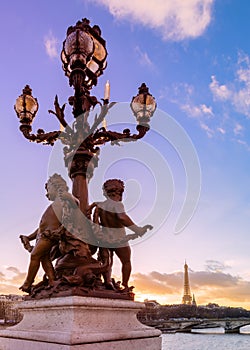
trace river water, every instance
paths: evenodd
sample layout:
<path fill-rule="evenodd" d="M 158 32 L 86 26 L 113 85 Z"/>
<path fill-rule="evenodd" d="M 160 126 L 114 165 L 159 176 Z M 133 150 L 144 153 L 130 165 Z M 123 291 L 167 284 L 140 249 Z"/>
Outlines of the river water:
<path fill-rule="evenodd" d="M 203 334 L 181 333 L 171 333 L 167 334 L 162 334 L 162 350 L 250 350 L 250 334 Z"/>

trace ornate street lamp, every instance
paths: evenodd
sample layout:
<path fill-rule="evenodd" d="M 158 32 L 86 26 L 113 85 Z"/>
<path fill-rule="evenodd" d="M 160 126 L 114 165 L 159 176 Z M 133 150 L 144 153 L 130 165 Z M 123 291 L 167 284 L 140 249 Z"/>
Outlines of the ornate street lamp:
<path fill-rule="evenodd" d="M 137 96 L 133 97 L 130 105 L 133 112 L 139 125 L 143 125 L 147 127 L 149 127 L 150 118 L 152 117 L 156 109 L 156 103 L 154 98 L 149 92 L 149 90 L 145 83 L 142 83 L 140 87 L 139 88 L 139 92 Z"/>
<path fill-rule="evenodd" d="M 20 123 L 30 125 L 32 122 L 38 110 L 39 105 L 38 104 L 37 99 L 32 96 L 32 91 L 28 84 L 27 84 L 23 90 L 23 94 L 19 96 L 16 101 L 15 108 L 17 115 L 20 119 Z"/>
<path fill-rule="evenodd" d="M 17 100 L 15 106 L 15 111 L 20 119 L 21 125 L 20 129 L 25 137 L 31 141 L 53 145 L 58 138 L 65 144 L 64 153 L 65 164 L 68 168 L 69 174 L 73 182 L 73 194 L 80 199 L 81 209 L 86 214 L 88 203 L 88 196 L 87 183 L 93 175 L 93 170 L 98 164 L 99 146 L 107 142 L 111 142 L 111 144 L 117 144 L 122 141 L 126 142 L 135 141 L 143 137 L 149 129 L 149 122 L 154 113 L 156 108 L 156 104 L 154 99 L 145 83 L 142 84 L 139 89 L 139 94 L 132 99 L 131 108 L 137 120 L 137 134 L 131 134 L 130 129 L 125 129 L 122 133 L 107 130 L 105 127 L 98 128 L 103 121 L 108 111 L 115 103 L 109 103 L 109 91 L 105 97 L 103 104 L 100 103 L 95 96 L 90 96 L 90 91 L 93 86 L 97 84 L 97 79 L 103 72 L 106 67 L 106 63 L 107 53 L 105 40 L 101 36 L 101 29 L 95 24 L 92 28 L 88 19 L 84 18 L 82 21 L 78 21 L 75 26 L 70 26 L 67 31 L 67 35 L 62 47 L 61 58 L 64 72 L 69 79 L 69 83 L 75 90 L 74 96 L 69 97 L 69 103 L 73 108 L 73 114 L 76 119 L 71 128 L 65 119 L 64 115 L 65 103 L 61 108 L 56 95 L 54 103 L 55 111 L 49 110 L 49 113 L 53 113 L 59 120 L 65 131 L 54 131 L 46 133 L 41 129 L 37 130 L 37 134 L 31 134 L 32 129 L 31 126 L 33 120 L 38 109 L 38 101 L 32 96 L 30 86 L 25 86 L 23 93 Z M 94 107 L 98 102 L 101 106 L 101 112 L 95 119 L 91 127 L 89 124 L 88 119 L 90 109 Z"/>
<path fill-rule="evenodd" d="M 149 129 L 149 122 L 155 111 L 156 105 L 154 98 L 149 92 L 148 87 L 143 83 L 139 89 L 139 94 L 132 99 L 131 107 L 137 121 L 137 133 L 132 134 L 128 128 L 120 132 L 111 131 L 99 126 L 104 120 L 109 110 L 116 103 L 109 103 L 109 84 L 107 84 L 103 103 L 99 102 L 96 97 L 90 95 L 90 91 L 106 67 L 106 61 L 107 53 L 105 40 L 101 36 L 101 29 L 95 25 L 91 28 L 89 20 L 85 19 L 68 28 L 61 54 L 61 58 L 65 74 L 69 79 L 69 83 L 74 89 L 74 95 L 69 97 L 68 101 L 71 106 L 75 120 L 70 127 L 64 117 L 65 104 L 60 106 L 56 95 L 54 102 L 55 110 L 48 112 L 54 114 L 66 131 L 55 131 L 49 132 L 39 129 L 36 134 L 32 134 L 32 122 L 38 109 L 38 101 L 32 96 L 30 86 L 25 87 L 22 95 L 18 97 L 14 108 L 20 120 L 20 130 L 27 139 L 34 142 L 52 145 L 59 138 L 64 145 L 64 161 L 73 184 L 72 189 L 73 195 L 79 199 L 83 222 L 85 242 L 92 244 L 87 236 L 91 234 L 91 225 L 87 219 L 88 203 L 88 183 L 93 175 L 94 170 L 98 165 L 98 159 L 101 145 L 106 143 L 117 144 L 121 142 L 135 141 L 143 137 Z M 88 120 L 90 110 L 97 104 L 101 104 L 100 114 L 96 116 L 91 126 Z"/>
<path fill-rule="evenodd" d="M 16 100 L 14 108 L 19 119 L 21 124 L 20 129 L 25 137 L 31 141 L 39 143 L 43 143 L 53 145 L 55 140 L 57 140 L 60 133 L 59 131 L 50 132 L 45 134 L 44 129 L 38 129 L 37 134 L 31 134 L 32 129 L 31 125 L 36 114 L 38 110 L 39 106 L 37 99 L 32 96 L 32 89 L 27 85 L 23 88 L 23 93 Z"/>

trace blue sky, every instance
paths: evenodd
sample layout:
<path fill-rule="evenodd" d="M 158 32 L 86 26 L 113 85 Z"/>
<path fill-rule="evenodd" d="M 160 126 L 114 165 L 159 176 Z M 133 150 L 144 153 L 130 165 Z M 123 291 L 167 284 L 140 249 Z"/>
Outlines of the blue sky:
<path fill-rule="evenodd" d="M 121 177 L 127 182 L 126 203 L 130 214 L 137 223 L 145 223 L 149 217 L 156 229 L 149 238 L 133 245 L 133 282 L 138 299 L 149 297 L 164 303 L 180 302 L 182 295 L 182 272 L 185 258 L 190 266 L 191 287 L 199 304 L 213 301 L 223 304 L 250 307 L 249 239 L 250 189 L 250 44 L 248 40 L 250 7 L 249 1 L 224 0 L 163 1 L 147 0 L 147 6 L 143 0 L 126 1 L 104 0 L 87 1 L 79 0 L 48 0 L 33 2 L 29 0 L 24 3 L 13 0 L 0 3 L 1 63 L 0 104 L 2 132 L 0 143 L 2 152 L 1 193 L 1 243 L 0 268 L 1 292 L 15 292 L 24 279 L 29 257 L 18 241 L 19 234 L 30 234 L 36 227 L 42 212 L 48 203 L 44 195 L 44 187 L 51 164 L 51 147 L 31 144 L 24 139 L 18 129 L 18 120 L 13 109 L 14 102 L 26 84 L 30 84 L 39 102 L 39 110 L 33 126 L 34 131 L 41 127 L 48 131 L 58 129 L 58 122 L 47 111 L 53 108 L 54 97 L 57 93 L 60 103 L 65 103 L 72 92 L 61 68 L 60 52 L 67 28 L 78 20 L 85 17 L 101 27 L 108 51 L 108 67 L 92 92 L 99 99 L 103 97 L 105 82 L 109 79 L 111 86 L 111 100 L 122 102 L 117 116 L 110 114 L 106 122 L 122 131 L 123 125 L 113 125 L 122 122 L 132 124 L 131 130 L 135 121 L 127 106 L 142 82 L 146 82 L 157 101 L 158 111 L 152 119 L 151 130 L 139 146 L 103 147 L 100 164 L 90 185 L 90 195 L 93 200 L 101 198 L 100 185 L 103 177 Z M 185 147 L 178 153 L 175 149 L 177 142 L 181 145 L 190 137 L 199 159 L 202 183 L 200 199 L 195 213 L 190 222 L 180 234 L 174 234 L 175 224 L 185 199 L 187 179 L 199 187 L 199 177 L 190 175 L 190 164 L 195 166 L 192 157 L 183 159 Z M 170 135 L 170 119 L 182 135 L 179 141 L 177 134 Z M 119 276 L 121 267 L 117 261 L 113 272 Z M 160 226 L 158 212 L 163 213 L 165 223 Z M 67 105 L 67 119 L 71 121 L 71 110 Z M 156 190 L 158 183 L 160 191 Z"/>

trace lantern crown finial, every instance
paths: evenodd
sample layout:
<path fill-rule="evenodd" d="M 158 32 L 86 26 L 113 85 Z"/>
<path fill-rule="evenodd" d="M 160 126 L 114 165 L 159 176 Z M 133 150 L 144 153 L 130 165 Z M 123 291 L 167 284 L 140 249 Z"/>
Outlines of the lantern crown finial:
<path fill-rule="evenodd" d="M 149 89 L 146 85 L 145 83 L 142 83 L 140 87 L 138 88 L 139 92 L 139 94 L 149 94 Z"/>
<path fill-rule="evenodd" d="M 23 91 L 22 89 L 23 94 L 31 96 L 32 94 L 32 90 L 29 85 L 26 85 L 23 89 Z"/>

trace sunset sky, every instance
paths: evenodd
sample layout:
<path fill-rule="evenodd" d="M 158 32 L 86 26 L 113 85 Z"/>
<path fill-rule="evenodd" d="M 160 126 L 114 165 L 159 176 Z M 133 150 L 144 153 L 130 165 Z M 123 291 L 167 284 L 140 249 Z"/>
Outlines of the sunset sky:
<path fill-rule="evenodd" d="M 48 204 L 45 194 L 44 185 L 49 175 L 60 170 L 61 145 L 53 147 L 28 143 L 21 134 L 13 106 L 25 85 L 29 84 L 39 102 L 39 109 L 33 127 L 34 133 L 40 127 L 47 131 L 59 129 L 58 121 L 47 111 L 53 108 L 54 96 L 58 95 L 60 104 L 64 104 L 73 93 L 61 68 L 60 53 L 67 28 L 86 16 L 91 21 L 91 25 L 98 24 L 107 43 L 108 65 L 91 94 L 103 99 L 105 82 L 109 79 L 111 87 L 111 101 L 119 102 L 106 118 L 110 129 L 122 130 L 128 126 L 134 132 L 135 120 L 128 106 L 142 82 L 146 83 L 157 102 L 157 111 L 152 119 L 151 129 L 143 140 L 132 144 L 125 144 L 120 147 L 105 145 L 101 152 L 99 165 L 89 186 L 91 201 L 102 200 L 101 185 L 105 179 L 117 177 L 125 180 L 126 188 L 124 203 L 129 214 L 138 225 L 152 224 L 155 229 L 139 241 L 132 242 L 133 270 L 131 282 L 135 287 L 136 300 L 155 299 L 164 304 L 180 303 L 183 291 L 183 266 L 186 258 L 189 269 L 191 288 L 199 305 L 215 302 L 221 305 L 242 306 L 250 309 L 250 241 L 249 237 L 250 217 L 250 96 L 250 3 L 246 0 L 146 0 L 51 0 L 23 1 L 12 0 L 0 2 L 1 66 L 0 96 L 2 165 L 1 180 L 0 293 L 18 293 L 18 288 L 24 280 L 29 260 L 28 254 L 22 247 L 18 238 L 20 234 L 30 234 L 37 226 L 42 213 Z M 113 273 L 120 278 L 120 263 L 116 260 Z M 72 121 L 71 108 L 67 103 L 66 115 L 67 121 Z"/>

